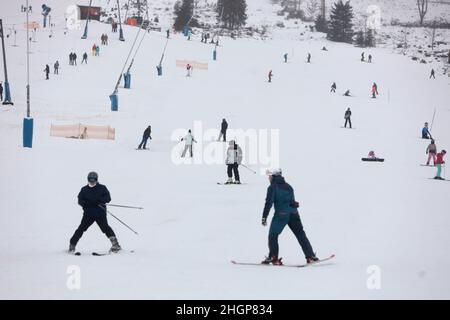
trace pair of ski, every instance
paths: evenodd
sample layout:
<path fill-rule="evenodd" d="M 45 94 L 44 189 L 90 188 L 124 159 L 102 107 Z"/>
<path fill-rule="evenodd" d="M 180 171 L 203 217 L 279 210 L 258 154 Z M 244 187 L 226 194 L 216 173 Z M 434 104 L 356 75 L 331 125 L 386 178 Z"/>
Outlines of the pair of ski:
<path fill-rule="evenodd" d="M 311 263 L 299 264 L 284 264 L 280 265 L 266 264 L 259 263 L 245 262 L 240 262 L 232 260 L 231 263 L 237 265 L 258 266 L 264 266 L 285 267 L 298 268 L 302 268 L 319 264 L 333 259 L 335 256 L 333 253 L 332 255 L 328 257 Z"/>
<path fill-rule="evenodd" d="M 238 183 L 240 184 L 234 183 L 225 183 L 217 182 L 218 185 L 244 185 L 247 183 Z"/>
<path fill-rule="evenodd" d="M 120 251 L 115 253 L 111 251 L 103 252 L 91 252 L 91 255 L 94 256 L 104 256 L 116 254 L 127 253 L 134 253 L 134 250 L 127 250 L 121 249 Z M 82 253 L 78 251 L 72 254 L 76 256 L 81 256 L 82 254 Z"/>

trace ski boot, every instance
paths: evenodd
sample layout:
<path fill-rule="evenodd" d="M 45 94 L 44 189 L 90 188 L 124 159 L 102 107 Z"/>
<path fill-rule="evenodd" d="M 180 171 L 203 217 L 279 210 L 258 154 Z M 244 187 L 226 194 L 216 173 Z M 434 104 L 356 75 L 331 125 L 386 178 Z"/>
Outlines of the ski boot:
<path fill-rule="evenodd" d="M 233 184 L 233 182 L 232 178 L 230 178 L 226 181 L 228 182 L 225 182 L 226 185 L 231 184 Z"/>
<path fill-rule="evenodd" d="M 233 183 L 236 184 L 241 184 L 241 182 L 237 180 Z"/>
<path fill-rule="evenodd" d="M 437 176 L 433 179 L 440 180 L 445 180 L 441 177 Z"/>
<path fill-rule="evenodd" d="M 121 248 L 116 237 L 115 238 L 114 236 L 109 238 L 112 244 L 112 246 L 110 250 L 110 252 L 115 253 L 119 252 L 121 249 Z"/>
<path fill-rule="evenodd" d="M 315 256 L 313 257 L 309 257 L 305 260 L 307 260 L 307 264 L 312 264 L 319 261 L 320 259 Z"/>
<path fill-rule="evenodd" d="M 75 253 L 75 245 L 71 244 L 70 243 L 68 253 L 73 254 Z"/>
<path fill-rule="evenodd" d="M 277 257 L 267 257 L 260 263 L 262 264 L 266 264 L 266 265 L 270 264 L 277 265 L 283 265 L 282 260 L 281 262 L 282 258 L 278 259 Z"/>

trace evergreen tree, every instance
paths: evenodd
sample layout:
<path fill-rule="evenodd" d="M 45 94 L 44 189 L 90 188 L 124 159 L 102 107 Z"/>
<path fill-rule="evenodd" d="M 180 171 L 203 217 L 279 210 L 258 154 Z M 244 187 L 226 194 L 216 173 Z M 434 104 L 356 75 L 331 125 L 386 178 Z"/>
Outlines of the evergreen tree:
<path fill-rule="evenodd" d="M 374 32 L 372 29 L 368 29 L 366 35 L 365 41 L 365 45 L 368 47 L 374 47 L 376 46 Z"/>
<path fill-rule="evenodd" d="M 218 0 L 217 5 L 217 12 L 218 16 L 217 17 L 219 22 L 222 22 L 225 27 L 231 29 L 236 29 L 240 27 L 245 25 L 247 18 L 246 10 L 247 8 L 246 0 Z"/>
<path fill-rule="evenodd" d="M 194 0 L 183 0 L 181 1 L 177 1 L 174 7 L 175 20 L 174 25 L 174 29 L 178 31 L 180 31 L 186 26 L 189 24 L 194 25 L 197 23 L 193 17 Z"/>
<path fill-rule="evenodd" d="M 344 4 L 342 0 L 340 0 L 333 5 L 331 12 L 328 32 L 327 37 L 330 41 L 343 42 L 351 43 L 354 34 L 353 29 L 353 25 L 352 21 L 353 17 L 353 10 L 350 4 L 350 1 L 348 1 Z"/>
<path fill-rule="evenodd" d="M 365 47 L 366 45 L 366 40 L 364 34 L 364 32 L 360 30 L 361 31 L 358 31 L 356 35 L 356 39 L 355 42 L 357 46 L 361 47 Z"/>
<path fill-rule="evenodd" d="M 316 18 L 315 23 L 315 27 L 317 32 L 321 32 L 326 33 L 328 32 L 328 23 L 325 18 L 321 15 L 320 15 Z"/>

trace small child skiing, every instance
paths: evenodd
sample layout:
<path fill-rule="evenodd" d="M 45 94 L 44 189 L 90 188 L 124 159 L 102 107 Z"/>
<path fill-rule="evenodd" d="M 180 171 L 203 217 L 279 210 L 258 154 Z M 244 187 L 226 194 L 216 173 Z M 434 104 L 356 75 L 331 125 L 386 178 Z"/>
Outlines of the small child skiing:
<path fill-rule="evenodd" d="M 437 148 L 434 140 L 432 139 L 430 144 L 428 146 L 426 150 L 426 154 L 428 154 L 428 159 L 426 164 L 427 166 L 430 165 L 430 160 L 433 159 L 433 166 L 437 165 L 436 164 L 436 160 Z"/>
<path fill-rule="evenodd" d="M 434 179 L 441 180 L 445 180 L 445 179 L 441 177 L 442 165 L 444 165 L 445 164 L 444 157 L 446 154 L 446 150 L 442 150 L 441 152 L 436 155 L 436 160 L 437 172 L 435 177 L 434 178 Z"/>
<path fill-rule="evenodd" d="M 372 98 L 377 98 L 375 97 L 379 94 L 377 88 L 377 84 L 375 83 L 373 83 L 372 88 Z"/>
<path fill-rule="evenodd" d="M 186 67 L 187 73 L 187 77 L 191 77 L 192 73 L 193 67 L 188 63 Z"/>

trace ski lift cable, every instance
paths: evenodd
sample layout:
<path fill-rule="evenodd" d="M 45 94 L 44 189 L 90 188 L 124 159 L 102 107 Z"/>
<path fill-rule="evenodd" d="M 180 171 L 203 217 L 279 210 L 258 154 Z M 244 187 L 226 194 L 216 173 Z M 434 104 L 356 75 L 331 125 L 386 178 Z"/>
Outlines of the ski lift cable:
<path fill-rule="evenodd" d="M 123 75 L 123 73 L 128 63 L 130 57 L 133 51 L 134 47 L 136 43 L 140 33 L 142 30 L 143 20 L 134 40 L 127 57 L 122 69 L 119 77 L 114 89 L 113 94 L 114 96 L 117 92 Z"/>

